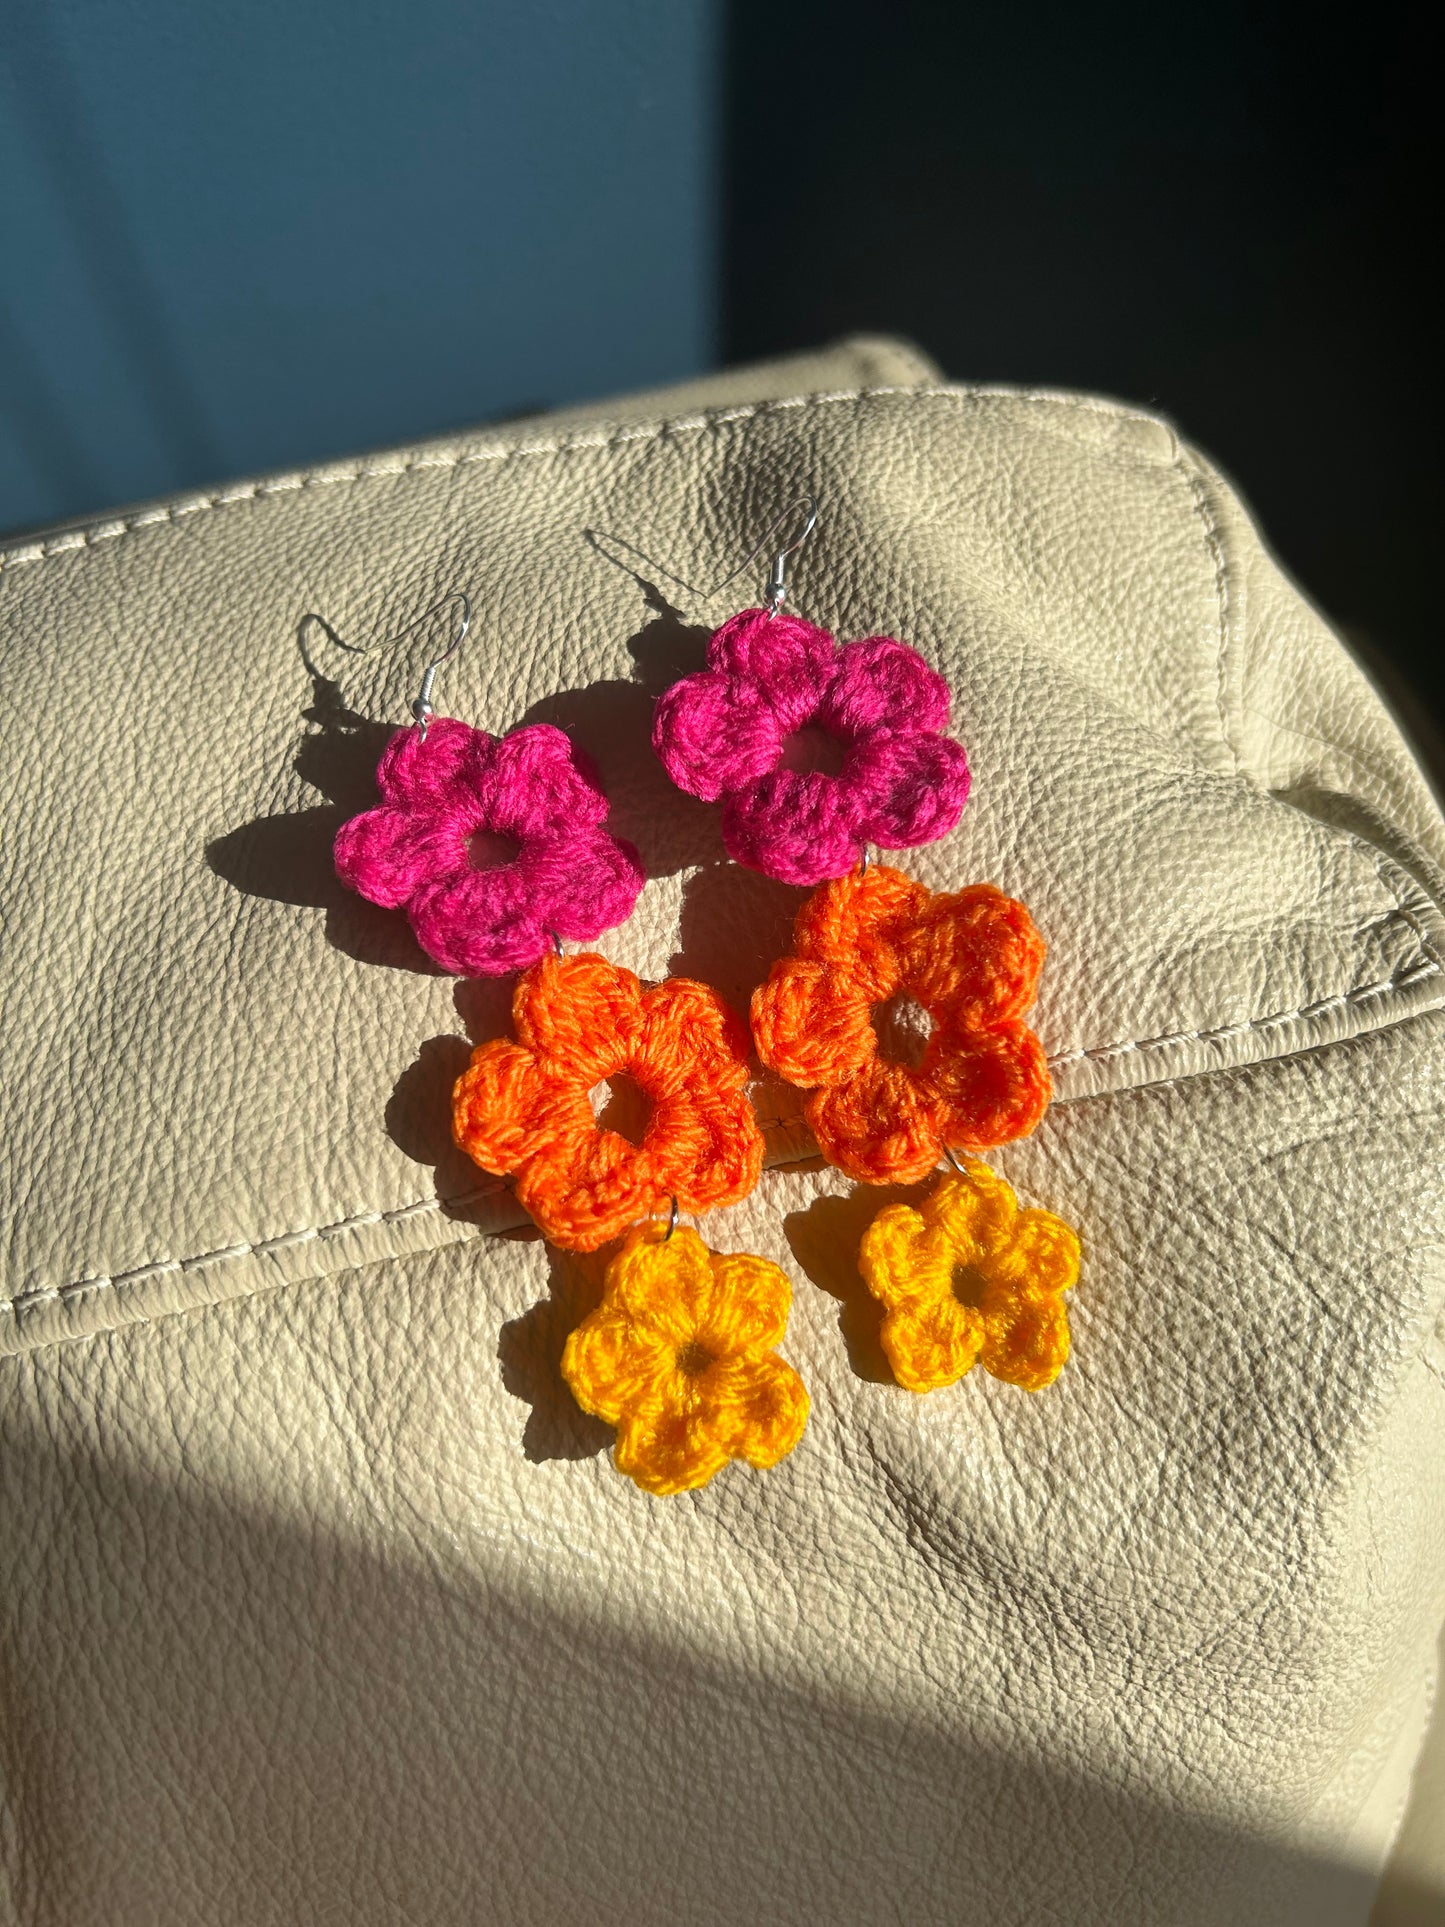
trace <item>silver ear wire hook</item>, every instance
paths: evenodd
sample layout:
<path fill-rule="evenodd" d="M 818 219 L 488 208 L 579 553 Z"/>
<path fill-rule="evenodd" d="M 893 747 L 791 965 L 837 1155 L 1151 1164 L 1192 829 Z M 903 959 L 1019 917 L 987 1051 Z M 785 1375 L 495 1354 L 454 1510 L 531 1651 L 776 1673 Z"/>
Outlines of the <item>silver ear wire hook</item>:
<path fill-rule="evenodd" d="M 776 616 L 786 597 L 786 572 L 788 558 L 798 550 L 811 533 L 818 519 L 819 507 L 816 496 L 808 492 L 796 498 L 777 515 L 742 562 L 707 593 L 716 593 L 725 587 L 746 569 L 777 534 L 801 509 L 804 513 L 802 525 L 787 543 L 773 555 L 764 593 L 768 616 Z"/>
<path fill-rule="evenodd" d="M 364 644 L 347 642 L 321 615 L 312 612 L 303 617 L 298 632 L 298 647 L 308 672 L 318 684 L 323 680 L 308 650 L 305 636 L 313 624 L 336 646 L 350 653 L 369 656 L 403 641 L 449 605 L 459 605 L 459 619 L 455 635 L 446 650 L 426 667 L 417 699 L 410 707 L 418 726 L 420 741 L 425 741 L 427 726 L 434 712 L 431 697 L 438 672 L 458 651 L 469 630 L 471 615 L 470 600 L 465 592 L 458 591 L 441 597 L 414 619 L 383 642 Z"/>
<path fill-rule="evenodd" d="M 418 727 L 420 741 L 424 742 L 434 710 L 431 698 L 438 672 L 459 650 L 468 632 L 471 618 L 470 600 L 466 593 L 458 591 L 440 598 L 411 622 L 398 631 L 381 646 L 389 648 L 404 640 L 429 621 L 443 608 L 453 604 L 459 605 L 459 618 L 456 632 L 445 651 L 425 667 L 418 695 L 411 708 Z"/>
<path fill-rule="evenodd" d="M 806 518 L 801 528 L 791 541 L 773 555 L 765 591 L 766 605 L 770 618 L 778 613 L 786 597 L 786 573 L 788 558 L 800 548 L 815 526 L 818 515 L 817 498 L 810 494 L 803 498 L 806 504 Z"/>

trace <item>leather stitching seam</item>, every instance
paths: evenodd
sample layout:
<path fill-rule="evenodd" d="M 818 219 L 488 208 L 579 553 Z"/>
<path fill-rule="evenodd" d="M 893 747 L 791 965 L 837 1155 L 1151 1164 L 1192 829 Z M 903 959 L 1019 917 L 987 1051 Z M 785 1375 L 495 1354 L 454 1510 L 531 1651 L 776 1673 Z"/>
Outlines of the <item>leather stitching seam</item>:
<path fill-rule="evenodd" d="M 1214 570 L 1219 629 L 1215 677 L 1215 697 L 1222 741 L 1237 771 L 1242 769 L 1241 759 L 1230 731 L 1228 716 L 1228 682 L 1230 615 L 1230 595 L 1228 562 L 1218 524 L 1211 510 L 1203 480 L 1197 468 L 1181 451 L 1177 464 L 1191 495 L 1194 512 L 1203 525 L 1207 550 Z"/>
<path fill-rule="evenodd" d="M 300 1228 L 257 1241 L 244 1241 L 180 1259 L 154 1261 L 121 1273 L 79 1279 L 61 1287 L 37 1287 L 0 1302 L 0 1311 L 19 1315 L 32 1306 L 56 1301 L 67 1302 L 99 1291 L 131 1286 L 167 1275 L 180 1275 L 217 1263 L 250 1256 L 270 1256 L 295 1246 L 328 1239 L 347 1231 L 374 1224 L 390 1224 L 446 1208 L 469 1205 L 510 1188 L 502 1184 L 481 1188 L 457 1198 L 432 1197 L 387 1210 L 371 1210 L 355 1213 L 323 1225 Z"/>
<path fill-rule="evenodd" d="M 389 1224 L 498 1195 L 511 1187 L 500 1183 L 456 1198 L 431 1197 L 391 1209 L 362 1211 L 321 1226 L 298 1228 L 263 1240 L 245 1241 L 186 1258 L 155 1261 L 122 1273 L 78 1279 L 66 1285 L 37 1287 L 0 1302 L 0 1313 L 18 1317 L 39 1304 L 70 1301 L 100 1291 L 133 1286 L 166 1275 L 178 1275 L 237 1258 L 272 1255 L 294 1246 L 326 1239 L 370 1224 Z M 1188 1042 L 1214 1043 L 1351 1006 L 1406 988 L 1442 972 L 1439 963 L 1429 960 L 1394 972 L 1390 978 L 1292 1009 L 1212 1029 L 1204 1028 L 1060 1053 L 1049 1058 L 1051 1069 L 1082 1060 L 1105 1061 L 1135 1052 L 1162 1049 Z M 777 1120 L 771 1128 L 781 1129 L 803 1122 L 801 1118 Z"/>
<path fill-rule="evenodd" d="M 1382 887 L 1392 896 L 1398 907 L 1398 913 L 1416 938 L 1423 956 L 1437 969 L 1442 968 L 1442 958 L 1426 931 L 1420 918 L 1405 900 L 1404 877 L 1398 872 L 1393 876 L 1387 875 L 1385 853 L 1374 850 L 1375 866 Z M 1371 852 L 1371 846 L 1358 837 L 1354 839 L 1362 850 Z"/>
<path fill-rule="evenodd" d="M 1187 1030 L 1139 1040 L 1071 1050 L 1049 1058 L 1051 1070 L 1080 1060 L 1105 1061 L 1136 1052 L 1167 1048 L 1189 1042 L 1213 1043 L 1305 1019 L 1314 1019 L 1334 1009 L 1350 1007 L 1407 988 L 1441 973 L 1441 965 L 1430 958 L 1397 969 L 1389 978 L 1298 1007 L 1214 1028 Z"/>
<path fill-rule="evenodd" d="M 0 574 L 195 515 L 305 489 L 346 485 L 428 470 L 446 470 L 478 463 L 617 447 L 689 433 L 704 433 L 734 423 L 782 412 L 904 396 L 926 399 L 1019 401 L 1073 409 L 1168 428 L 1156 416 L 1097 398 L 1040 390 L 1014 390 L 1003 387 L 919 386 L 893 385 L 824 392 L 706 411 L 701 414 L 575 433 L 550 440 L 503 443 L 446 454 L 421 452 L 402 459 L 365 463 L 351 469 L 301 471 L 219 490 L 214 494 L 151 507 L 132 516 L 113 518 L 0 554 Z"/>

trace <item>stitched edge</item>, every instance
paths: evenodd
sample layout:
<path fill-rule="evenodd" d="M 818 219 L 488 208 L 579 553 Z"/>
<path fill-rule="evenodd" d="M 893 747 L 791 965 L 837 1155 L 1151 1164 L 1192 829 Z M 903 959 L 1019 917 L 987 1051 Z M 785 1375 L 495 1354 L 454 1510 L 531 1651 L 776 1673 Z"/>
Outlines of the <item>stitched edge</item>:
<path fill-rule="evenodd" d="M 1194 510 L 1204 529 L 1206 546 L 1214 566 L 1219 630 L 1215 683 L 1215 701 L 1218 712 L 1222 742 L 1237 771 L 1242 771 L 1242 761 L 1230 731 L 1228 716 L 1228 676 L 1230 621 L 1230 589 L 1228 563 L 1219 526 L 1211 509 L 1200 466 L 1182 449 L 1175 463 L 1188 485 Z"/>
<path fill-rule="evenodd" d="M 1397 877 L 1395 881 L 1386 875 L 1386 857 L 1384 852 L 1376 852 L 1376 869 L 1381 883 L 1395 899 L 1400 915 L 1411 931 L 1419 945 L 1422 955 L 1437 969 L 1445 968 L 1441 955 L 1428 935 L 1418 912 L 1405 901 L 1404 876 L 1393 863 L 1390 868 L 1397 871 Z M 1370 848 L 1362 839 L 1356 839 L 1366 851 Z"/>
<path fill-rule="evenodd" d="M 180 1259 L 154 1261 L 121 1273 L 83 1278 L 61 1286 L 35 1287 L 0 1303 L 0 1313 L 18 1317 L 42 1303 L 67 1302 L 98 1292 L 132 1286 L 168 1275 L 179 1275 L 234 1258 L 270 1255 L 305 1243 L 324 1240 L 369 1224 L 390 1224 L 451 1207 L 466 1206 L 510 1190 L 503 1182 L 453 1198 L 429 1197 L 392 1209 L 360 1211 L 321 1226 L 303 1227 L 257 1241 L 245 1241 Z M 1365 1002 L 1440 974 L 1442 966 L 1430 960 L 1393 972 L 1390 978 L 1292 1009 L 1212 1029 L 1203 1028 L 1059 1053 L 1048 1058 L 1051 1070 L 1079 1061 L 1105 1061 L 1137 1052 L 1158 1050 L 1189 1042 L 1216 1043 Z M 770 1129 L 793 1127 L 803 1122 L 802 1117 L 775 1120 Z"/>
<path fill-rule="evenodd" d="M 1214 1043 L 1304 1019 L 1313 1019 L 1333 1009 L 1349 1007 L 1406 988 L 1440 973 L 1441 967 L 1433 958 L 1397 970 L 1387 979 L 1294 1008 L 1211 1029 L 1186 1030 L 1145 1039 L 1070 1050 L 1049 1058 L 1051 1070 L 1079 1061 L 1105 1061 L 1136 1052 L 1163 1049 L 1190 1042 Z"/>
<path fill-rule="evenodd" d="M 500 1182 L 454 1198 L 431 1197 L 392 1209 L 360 1211 L 324 1225 L 300 1228 L 257 1241 L 246 1241 L 176 1260 L 154 1261 L 121 1273 L 83 1278 L 60 1287 L 49 1286 L 32 1288 L 0 1303 L 0 1312 L 18 1315 L 38 1304 L 70 1301 L 96 1292 L 134 1285 L 167 1275 L 182 1274 L 222 1261 L 249 1256 L 267 1256 L 308 1242 L 322 1241 L 365 1225 L 394 1223 L 443 1209 L 470 1205 L 506 1191 L 508 1187 Z"/>
<path fill-rule="evenodd" d="M 472 464 L 642 443 L 783 412 L 902 396 L 963 401 L 997 399 L 1060 406 L 1163 428 L 1173 438 L 1169 424 L 1151 413 L 1102 398 L 1041 389 L 938 384 L 861 387 L 732 406 L 646 423 L 585 429 L 552 439 L 526 439 L 452 452 L 425 452 L 364 462 L 351 467 L 297 471 L 149 507 L 129 516 L 114 517 L 0 554 L 1 574 L 196 515 L 299 490 L 351 484 L 429 470 L 447 470 Z"/>

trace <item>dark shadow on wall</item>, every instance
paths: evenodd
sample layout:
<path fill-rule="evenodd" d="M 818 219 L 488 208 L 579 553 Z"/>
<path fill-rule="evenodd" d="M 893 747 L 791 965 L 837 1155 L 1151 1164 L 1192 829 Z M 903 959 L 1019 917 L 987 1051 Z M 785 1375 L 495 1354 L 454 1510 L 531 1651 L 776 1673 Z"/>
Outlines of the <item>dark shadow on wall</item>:
<path fill-rule="evenodd" d="M 725 349 L 731 359 L 781 352 L 857 329 L 911 335 L 955 377 L 1099 390 L 1164 409 L 1235 476 L 1288 565 L 1327 612 L 1390 657 L 1442 720 L 1445 691 L 1434 552 L 1442 518 L 1435 306 L 1427 294 L 1439 166 L 1435 63 L 1424 54 L 1424 8 L 1382 8 L 1332 17 L 1292 0 L 1222 0 L 1203 31 L 1195 14 L 1137 4 L 964 7 L 926 0 L 880 9 L 862 0 L 732 0 L 726 121 Z"/>
<path fill-rule="evenodd" d="M 1153 1791 L 1125 1771 L 1110 1783 L 972 1731 L 966 1680 L 939 1685 L 927 1712 L 804 1683 L 830 1671 L 768 1644 L 788 1617 L 755 1600 L 744 1633 L 753 1657 L 734 1662 L 737 1594 L 730 1575 L 701 1556 L 688 1575 L 691 1633 L 662 1637 L 614 1610 L 609 1564 L 647 1524 L 633 1495 L 586 1463 L 523 1464 L 490 1492 L 477 1492 L 475 1463 L 439 1430 L 424 1467 L 396 1453 L 385 1402 L 342 1399 L 356 1481 L 345 1533 L 316 1521 L 314 1442 L 304 1430 L 263 1462 L 275 1507 L 242 1502 L 177 1458 L 177 1434 L 197 1421 L 188 1398 L 138 1424 L 136 1458 L 99 1422 L 41 1432 L 26 1401 L 4 1401 L 9 1542 L 44 1546 L 44 1558 L 22 1561 L 0 1601 L 0 1721 L 14 1915 L 38 1927 L 193 1927 L 197 1917 L 275 1927 L 311 1920 L 551 1927 L 557 1920 L 754 1927 L 754 1923 L 948 1921 L 952 1927 L 1024 1927 L 1098 1919 L 1122 1927 L 1254 1927 L 1282 1921 L 1362 1927 L 1372 1884 L 1360 1873 L 1245 1836 Z M 514 1555 L 529 1534 L 545 1531 L 558 1478 L 579 1485 L 568 1541 L 576 1556 L 573 1604 Z M 769 1487 L 757 1530 L 728 1555 L 792 1595 L 777 1558 L 801 1527 Z M 1439 1919 L 1439 1898 L 1422 1888 L 1398 1893 L 1388 1927 Z M 716 1539 L 709 1493 L 667 1502 L 696 1517 L 699 1555 Z M 916 1556 L 891 1534 L 879 1558 Z M 1020 1688 L 1046 1662 L 1020 1656 Z"/>

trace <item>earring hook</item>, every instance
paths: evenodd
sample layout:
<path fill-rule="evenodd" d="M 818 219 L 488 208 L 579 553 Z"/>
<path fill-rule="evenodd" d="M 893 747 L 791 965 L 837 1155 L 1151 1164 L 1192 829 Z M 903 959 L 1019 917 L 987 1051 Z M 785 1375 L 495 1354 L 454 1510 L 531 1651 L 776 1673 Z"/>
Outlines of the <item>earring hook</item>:
<path fill-rule="evenodd" d="M 438 672 L 458 651 L 468 632 L 471 619 L 470 599 L 465 592 L 458 591 L 441 597 L 392 636 L 379 643 L 361 644 L 348 642 L 321 616 L 313 612 L 303 618 L 298 633 L 298 646 L 308 671 L 317 680 L 320 676 L 307 649 L 305 638 L 309 626 L 315 624 L 337 646 L 347 652 L 366 656 L 395 646 L 431 620 L 443 608 L 459 604 L 458 626 L 449 646 L 425 668 L 418 696 L 410 707 L 418 728 L 420 741 L 425 742 L 428 724 L 434 712 L 431 698 Z"/>
<path fill-rule="evenodd" d="M 802 523 L 790 540 L 773 554 L 764 593 L 768 615 L 775 616 L 786 598 L 786 575 L 788 558 L 798 550 L 811 533 L 818 519 L 819 507 L 817 496 L 806 491 L 787 505 L 773 520 L 741 563 L 708 592 L 715 593 L 725 587 L 747 568 L 786 524 L 792 520 L 800 509 L 805 512 Z"/>
<path fill-rule="evenodd" d="M 411 622 L 398 631 L 381 646 L 389 648 L 404 640 L 429 621 L 444 607 L 459 605 L 458 628 L 447 648 L 424 669 L 418 696 L 412 705 L 412 713 L 417 723 L 420 742 L 425 742 L 429 723 L 435 711 L 431 699 L 437 675 L 442 667 L 457 654 L 469 630 L 471 618 L 470 600 L 465 592 L 457 591 L 440 598 Z"/>

